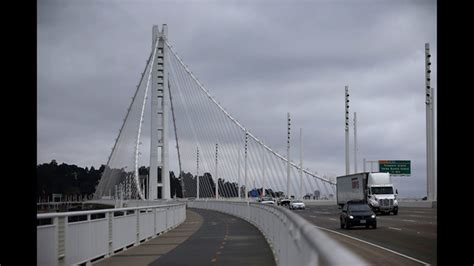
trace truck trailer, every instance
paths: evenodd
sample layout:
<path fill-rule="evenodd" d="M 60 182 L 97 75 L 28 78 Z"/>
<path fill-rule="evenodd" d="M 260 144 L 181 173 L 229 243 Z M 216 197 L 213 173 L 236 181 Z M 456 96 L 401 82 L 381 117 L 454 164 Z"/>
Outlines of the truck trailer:
<path fill-rule="evenodd" d="M 337 177 L 336 191 L 337 203 L 340 207 L 349 201 L 361 201 L 367 203 L 371 207 L 374 212 L 379 212 L 388 213 L 392 212 L 396 216 L 398 212 L 397 190 L 395 190 L 389 173 L 375 172 L 365 172 L 341 176 Z"/>

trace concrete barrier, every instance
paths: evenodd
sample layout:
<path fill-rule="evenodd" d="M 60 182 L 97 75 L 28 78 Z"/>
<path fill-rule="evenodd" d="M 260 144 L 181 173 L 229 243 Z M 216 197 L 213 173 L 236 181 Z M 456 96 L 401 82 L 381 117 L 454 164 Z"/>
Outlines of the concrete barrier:
<path fill-rule="evenodd" d="M 313 225 L 300 216 L 295 214 L 287 209 L 282 207 L 257 203 L 251 203 L 234 201 L 196 200 L 187 202 L 189 207 L 206 209 L 218 211 L 238 217 L 248 221 L 257 227 L 262 232 L 273 251 L 277 265 L 296 265 L 300 266 L 327 265 L 367 265 L 367 263 L 359 257 L 339 244 Z"/>

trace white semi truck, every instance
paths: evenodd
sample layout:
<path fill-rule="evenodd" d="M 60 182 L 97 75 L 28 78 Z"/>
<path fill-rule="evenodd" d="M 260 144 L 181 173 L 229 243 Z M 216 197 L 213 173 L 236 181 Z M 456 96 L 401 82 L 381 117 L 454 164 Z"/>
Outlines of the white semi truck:
<path fill-rule="evenodd" d="M 337 177 L 337 189 L 336 193 L 337 199 L 337 205 L 342 206 L 349 201 L 362 201 L 368 203 L 374 212 L 381 212 L 388 213 L 393 212 L 394 215 L 397 215 L 398 211 L 397 191 L 392 184 L 390 174 L 379 172 L 375 173 L 371 172 L 362 172 L 364 173 L 359 173 Z"/>

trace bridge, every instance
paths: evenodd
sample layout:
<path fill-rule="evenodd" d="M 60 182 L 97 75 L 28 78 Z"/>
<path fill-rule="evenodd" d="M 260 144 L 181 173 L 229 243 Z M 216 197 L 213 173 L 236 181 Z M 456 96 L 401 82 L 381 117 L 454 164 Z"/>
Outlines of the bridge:
<path fill-rule="evenodd" d="M 38 265 L 65 265 L 78 264 L 123 265 L 207 264 L 296 265 L 436 264 L 436 211 L 431 202 L 400 202 L 400 206 L 408 206 L 396 216 L 379 216 L 379 229 L 342 231 L 339 227 L 339 212 L 335 202 L 337 184 L 303 167 L 302 148 L 302 131 L 300 129 L 299 164 L 291 158 L 292 128 L 290 112 L 288 113 L 286 154 L 282 154 L 271 147 L 225 109 L 189 68 L 167 38 L 167 25 L 160 29 L 153 25 L 151 51 L 114 144 L 93 199 L 84 202 L 111 206 L 105 209 L 69 212 L 42 213 L 37 215 L 37 247 Z M 284 207 L 259 203 L 255 200 L 265 196 L 301 199 L 307 203 L 306 211 L 291 211 Z M 178 180 L 181 191 L 171 191 L 172 180 Z M 434 185 L 430 180 L 429 191 L 432 200 Z M 178 169 L 178 173 L 170 172 L 171 168 Z M 176 148 L 176 153 L 171 154 L 171 147 Z M 183 195 L 179 199 L 171 195 Z"/>

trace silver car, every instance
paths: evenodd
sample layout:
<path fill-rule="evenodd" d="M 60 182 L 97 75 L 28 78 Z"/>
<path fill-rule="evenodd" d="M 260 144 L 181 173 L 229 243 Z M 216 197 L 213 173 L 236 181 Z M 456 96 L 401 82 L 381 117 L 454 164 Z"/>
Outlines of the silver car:
<path fill-rule="evenodd" d="M 293 210 L 296 209 L 305 209 L 305 203 L 300 200 L 295 200 L 291 201 L 291 202 L 289 206 L 289 208 Z"/>
<path fill-rule="evenodd" d="M 265 204 L 275 204 L 275 200 L 274 202 L 273 198 L 269 197 L 263 197 L 260 202 L 260 203 Z"/>

